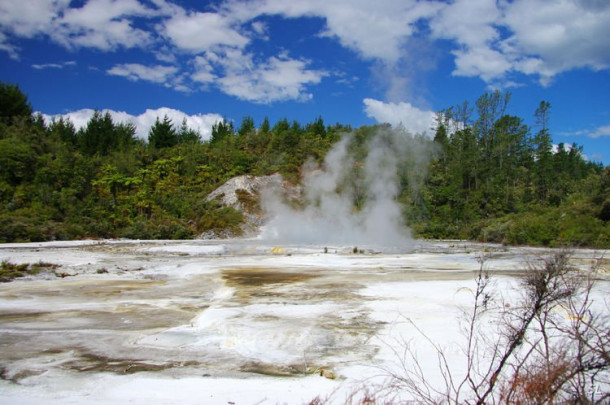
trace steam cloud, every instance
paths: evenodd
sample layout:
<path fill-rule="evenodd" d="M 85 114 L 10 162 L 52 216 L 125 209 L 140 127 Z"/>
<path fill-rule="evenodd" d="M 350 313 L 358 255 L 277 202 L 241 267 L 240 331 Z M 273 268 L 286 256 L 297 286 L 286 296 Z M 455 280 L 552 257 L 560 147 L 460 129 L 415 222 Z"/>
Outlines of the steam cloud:
<path fill-rule="evenodd" d="M 408 246 L 412 240 L 410 231 L 403 219 L 402 206 L 396 201 L 400 191 L 401 175 L 406 175 L 412 194 L 416 195 L 424 178 L 428 162 L 435 149 L 431 140 L 422 136 L 412 136 L 403 129 L 393 129 L 385 125 L 369 134 L 364 144 L 366 152 L 358 161 L 354 148 L 357 134 L 345 134 L 327 155 L 321 168 L 311 162 L 304 166 L 303 192 L 304 208 L 294 208 L 279 197 L 277 191 L 264 193 L 262 197 L 262 206 L 270 219 L 261 234 L 262 239 L 278 241 L 285 243 L 348 244 L 383 246 Z"/>

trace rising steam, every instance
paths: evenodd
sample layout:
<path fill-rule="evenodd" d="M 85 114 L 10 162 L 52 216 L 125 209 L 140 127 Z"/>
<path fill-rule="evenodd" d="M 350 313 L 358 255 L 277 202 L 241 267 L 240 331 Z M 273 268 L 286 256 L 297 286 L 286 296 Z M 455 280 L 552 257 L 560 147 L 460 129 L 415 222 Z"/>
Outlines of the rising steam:
<path fill-rule="evenodd" d="M 412 240 L 410 231 L 404 221 L 403 208 L 396 200 L 401 190 L 401 181 L 407 180 L 410 190 L 416 194 L 423 178 L 434 149 L 432 141 L 422 136 L 412 136 L 403 129 L 392 129 L 387 125 L 367 132 L 345 134 L 342 138 L 328 153 L 321 167 L 310 161 L 303 169 L 303 206 L 295 208 L 278 196 L 277 190 L 263 194 L 262 205 L 269 219 L 260 237 L 284 243 L 349 244 L 384 246 L 406 246 Z"/>

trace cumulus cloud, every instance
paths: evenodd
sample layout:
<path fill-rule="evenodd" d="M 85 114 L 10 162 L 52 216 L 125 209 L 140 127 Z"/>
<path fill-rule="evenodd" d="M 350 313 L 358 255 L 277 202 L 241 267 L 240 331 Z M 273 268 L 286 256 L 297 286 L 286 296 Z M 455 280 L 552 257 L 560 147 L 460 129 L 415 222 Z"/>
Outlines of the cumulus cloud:
<path fill-rule="evenodd" d="M 180 13 L 174 16 L 165 23 L 165 33 L 177 47 L 183 50 L 194 52 L 202 52 L 207 50 L 211 50 L 218 46 L 227 46 L 243 48 L 250 40 L 232 27 L 232 23 L 229 17 L 218 13 L 195 13 Z"/>
<path fill-rule="evenodd" d="M 6 1 L 0 2 L 0 26 L 3 31 L 17 37 L 32 38 L 39 36 L 46 36 L 63 46 L 70 49 L 82 47 L 94 48 L 106 51 L 114 50 L 119 47 L 129 48 L 146 46 L 152 42 L 153 34 L 143 29 L 136 28 L 134 20 L 138 18 L 151 18 L 160 14 L 160 8 L 152 8 L 136 0 L 90 0 L 80 7 L 70 7 L 71 0 L 29 0 L 27 1 Z"/>
<path fill-rule="evenodd" d="M 610 35 L 610 2 L 596 1 L 559 0 L 552 2 L 540 0 L 518 0 L 506 5 L 503 24 L 513 32 L 502 43 L 506 53 L 515 59 L 515 69 L 527 74 L 534 73 L 539 74 L 542 80 L 547 80 L 555 74 L 575 68 L 586 67 L 596 70 L 607 69 L 610 65 L 610 44 L 607 39 Z"/>
<path fill-rule="evenodd" d="M 178 71 L 178 68 L 174 66 L 159 65 L 151 66 L 147 66 L 133 63 L 131 64 L 125 64 L 117 65 L 107 71 L 110 75 L 123 76 L 130 80 L 135 81 L 143 80 L 155 83 L 167 83 L 170 78 Z"/>
<path fill-rule="evenodd" d="M 19 37 L 31 38 L 42 33 L 47 33 L 51 31 L 53 27 L 53 21 L 59 14 L 69 6 L 70 0 L 30 0 L 28 1 L 4 1 L 0 2 L 0 25 L 3 31 Z"/>
<path fill-rule="evenodd" d="M 590 0 L 585 1 L 575 0 L 517 0 L 510 2 L 498 2 L 486 0 L 456 0 L 452 2 L 411 0 L 359 1 L 333 1 L 313 0 L 294 2 L 278 0 L 259 0 L 250 2 L 232 1 L 225 4 L 225 8 L 243 22 L 265 15 L 279 15 L 286 18 L 317 17 L 324 20 L 325 26 L 320 35 L 335 39 L 344 46 L 353 50 L 364 58 L 385 63 L 389 66 L 400 66 L 420 55 L 408 46 L 410 38 L 448 41 L 455 66 L 453 74 L 457 76 L 478 77 L 493 87 L 511 87 L 519 84 L 511 76 L 521 74 L 537 76 L 541 84 L 548 85 L 556 74 L 575 68 L 608 69 L 610 62 L 610 43 L 606 40 L 610 35 L 610 3 Z M 409 82 L 408 74 L 396 75 L 397 82 Z M 396 83 L 386 80 L 388 88 L 396 87 Z M 383 71 L 393 71 L 387 66 Z M 430 30 L 421 30 L 427 25 Z"/>
<path fill-rule="evenodd" d="M 485 0 L 457 0 L 443 9 L 430 23 L 432 34 L 435 38 L 453 40 L 459 47 L 451 52 L 455 58 L 455 67 L 453 74 L 457 76 L 479 77 L 488 82 L 503 76 L 512 67 L 503 54 L 493 48 L 494 43 L 500 36 L 497 26 L 501 16 L 500 12 L 495 3 Z"/>
<path fill-rule="evenodd" d="M 231 57 L 220 60 L 224 70 L 224 75 L 217 79 L 217 83 L 223 92 L 241 99 L 258 103 L 270 103 L 275 101 L 294 100 L 305 101 L 312 98 L 312 94 L 306 91 L 306 85 L 319 83 L 327 73 L 323 71 L 308 69 L 307 62 L 303 60 L 291 59 L 285 54 L 270 58 L 259 63 L 254 63 L 252 56 L 236 53 Z"/>
<path fill-rule="evenodd" d="M 548 85 L 556 74 L 576 68 L 585 67 L 596 70 L 607 69 L 610 65 L 610 43 L 606 40 L 610 35 L 610 2 L 568 0 L 517 0 L 510 2 L 497 2 L 482 0 L 458 0 L 443 8 L 438 15 L 430 20 L 430 26 L 434 37 L 453 41 L 459 46 L 451 52 L 455 58 L 455 68 L 453 74 L 460 76 L 479 77 L 487 83 L 511 83 L 506 77 L 513 73 L 538 76 L 541 84 Z"/>
<path fill-rule="evenodd" d="M 139 115 L 132 115 L 123 111 L 105 110 L 101 111 L 104 113 L 108 112 L 115 123 L 130 123 L 135 125 L 137 138 L 147 140 L 150 128 L 155 122 L 157 118 L 162 119 L 165 115 L 171 120 L 175 128 L 179 128 L 185 120 L 188 127 L 198 132 L 202 140 L 209 140 L 211 136 L 211 130 L 213 125 L 218 122 L 223 120 L 222 116 L 214 113 L 189 115 L 181 111 L 166 107 L 162 107 L 155 109 L 148 109 L 143 113 Z M 42 114 L 48 123 L 61 117 L 67 118 L 72 122 L 77 130 L 86 126 L 95 111 L 91 109 L 82 109 L 64 114 L 48 115 Z"/>
<path fill-rule="evenodd" d="M 453 75 L 476 77 L 497 88 L 516 84 L 520 75 L 535 76 L 544 85 L 549 85 L 557 74 L 577 68 L 600 70 L 610 67 L 610 2 L 595 0 L 516 0 L 512 1 L 468 0 L 441 1 L 427 0 L 306 0 L 296 1 L 274 0 L 225 0 L 208 7 L 206 11 L 189 9 L 169 0 L 91 0 L 77 3 L 65 0 L 0 1 L 0 50 L 17 59 L 20 51 L 15 41 L 21 38 L 47 38 L 68 49 L 90 48 L 108 52 L 123 48 L 139 48 L 163 62 L 176 66 L 179 71 L 171 71 L 169 67 L 143 65 L 140 60 L 110 68 L 109 72 L 133 80 L 144 80 L 165 85 L 168 77 L 190 77 L 192 83 L 178 82 L 171 86 L 182 91 L 195 84 L 205 89 L 212 86 L 241 99 L 265 103 L 282 100 L 307 100 L 312 96 L 309 87 L 319 83 L 326 73 L 310 68 L 316 61 L 305 60 L 298 55 L 286 56 L 281 49 L 258 50 L 254 44 L 279 34 L 264 19 L 269 17 L 292 18 L 319 18 L 323 24 L 318 36 L 334 40 L 374 66 L 386 64 L 385 72 L 396 72 L 396 83 L 386 83 L 393 94 L 396 88 L 412 82 L 417 70 L 429 70 L 435 66 L 421 66 L 408 62 L 421 59 L 421 50 L 409 44 L 419 41 L 432 48 L 442 42 L 454 62 Z M 399 72 L 399 67 L 414 66 L 414 71 Z M 240 61 L 245 63 L 240 69 L 233 65 Z"/>
<path fill-rule="evenodd" d="M 285 53 L 260 60 L 255 60 L 254 55 L 235 49 L 226 48 L 217 52 L 206 52 L 194 59 L 195 71 L 190 78 L 204 85 L 215 85 L 223 92 L 241 99 L 257 103 L 271 103 L 277 101 L 294 100 L 305 101 L 313 97 L 307 90 L 307 86 L 319 83 L 328 73 L 322 70 L 309 69 L 309 61 L 291 58 Z"/>
<path fill-rule="evenodd" d="M 140 17 L 150 17 L 155 16 L 157 12 L 136 0 L 91 0 L 79 8 L 66 8 L 57 18 L 52 31 L 47 33 L 59 43 L 69 48 L 83 47 L 96 48 L 102 50 L 113 50 L 119 47 L 129 48 L 146 46 L 152 42 L 152 33 L 135 27 L 134 19 Z"/>
<path fill-rule="evenodd" d="M 370 59 L 381 59 L 391 61 L 397 60 L 401 55 L 401 48 L 405 39 L 416 30 L 415 25 L 420 19 L 432 16 L 441 6 L 440 2 L 431 1 L 401 0 L 382 0 L 373 2 L 365 0 L 339 0 L 335 1 L 315 0 L 292 2 L 280 0 L 260 0 L 248 2 L 231 1 L 226 8 L 230 13 L 245 21 L 263 15 L 280 15 L 287 18 L 316 17 L 325 19 L 326 27 L 319 35 L 335 38 L 343 45 Z"/>
<path fill-rule="evenodd" d="M 363 100 L 365 112 L 367 116 L 374 119 L 379 123 L 388 123 L 394 126 L 402 126 L 412 133 L 429 133 L 434 124 L 435 114 L 433 111 L 422 110 L 406 102 L 394 103 L 387 103 L 373 99 L 367 98 Z"/>

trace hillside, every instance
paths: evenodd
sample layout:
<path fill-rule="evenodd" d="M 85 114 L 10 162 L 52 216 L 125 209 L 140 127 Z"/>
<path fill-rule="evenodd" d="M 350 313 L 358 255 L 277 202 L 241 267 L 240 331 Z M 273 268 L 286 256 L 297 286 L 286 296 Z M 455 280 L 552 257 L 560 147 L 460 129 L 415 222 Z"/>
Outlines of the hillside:
<path fill-rule="evenodd" d="M 403 129 L 383 125 L 355 128 L 338 124 L 326 126 L 321 117 L 305 125 L 283 119 L 272 125 L 267 119 L 258 126 L 247 116 L 237 128 L 230 122 L 219 122 L 213 128 L 211 141 L 202 142 L 196 132 L 162 117 L 152 128 L 147 142 L 136 138 L 133 125 L 114 122 L 108 114 L 96 113 L 85 127 L 77 130 L 68 119 L 46 123 L 40 115 L 35 115 L 25 95 L 14 85 L 0 84 L 2 96 L 0 131 L 0 241 L 5 242 L 100 238 L 181 239 L 208 236 L 236 236 L 253 230 L 243 225 L 250 212 L 209 196 L 217 188 L 236 176 L 269 176 L 278 173 L 289 183 L 295 185 L 308 181 L 307 173 L 318 170 L 338 173 L 317 198 L 292 203 L 298 209 L 305 210 L 308 203 L 320 207 L 322 195 L 341 195 L 341 210 L 347 215 L 358 214 L 363 222 L 372 213 L 367 211 L 383 193 L 385 200 L 398 203 L 400 220 L 409 225 L 415 237 L 472 239 L 511 244 L 588 246 L 610 248 L 610 168 L 586 159 L 579 145 L 552 145 L 549 118 L 550 104 L 543 102 L 536 112 L 541 125 L 535 130 L 524 125 L 522 118 L 504 114 L 509 95 L 497 92 L 482 95 L 470 116 L 451 108 L 439 113 L 434 139 L 406 133 Z M 370 164 L 394 168 L 381 176 L 365 168 Z M 385 145 L 398 152 L 391 157 L 375 152 Z M 256 195 L 241 195 L 257 206 Z M 411 139 L 405 148 L 395 139 Z M 343 153 L 339 158 L 336 147 L 341 143 Z M 375 185 L 392 185 L 389 190 Z"/>

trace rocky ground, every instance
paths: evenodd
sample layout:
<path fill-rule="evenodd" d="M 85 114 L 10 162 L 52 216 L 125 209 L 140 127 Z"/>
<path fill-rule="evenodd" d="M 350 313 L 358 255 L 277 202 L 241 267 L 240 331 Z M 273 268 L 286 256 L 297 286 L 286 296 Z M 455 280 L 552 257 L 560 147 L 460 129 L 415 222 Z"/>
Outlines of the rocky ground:
<path fill-rule="evenodd" d="M 548 251 L 454 242 L 423 243 L 389 249 L 370 246 L 275 246 L 254 239 L 215 241 L 101 241 L 0 245 L 0 260 L 13 263 L 51 263 L 55 265 L 0 286 L 0 404 L 114 403 L 303 404 L 318 396 L 340 404 L 363 385 L 381 384 L 396 361 L 395 348 L 406 340 L 417 338 L 411 320 L 451 353 L 450 363 L 460 368 L 460 315 L 471 305 L 474 280 L 482 254 L 499 290 L 510 291 L 522 273 Z M 596 292 L 603 303 L 610 290 L 603 274 L 610 266 L 600 253 L 581 249 L 573 254 L 572 263 L 584 270 L 599 262 L 600 290 Z M 425 361 L 432 353 L 420 353 Z"/>

